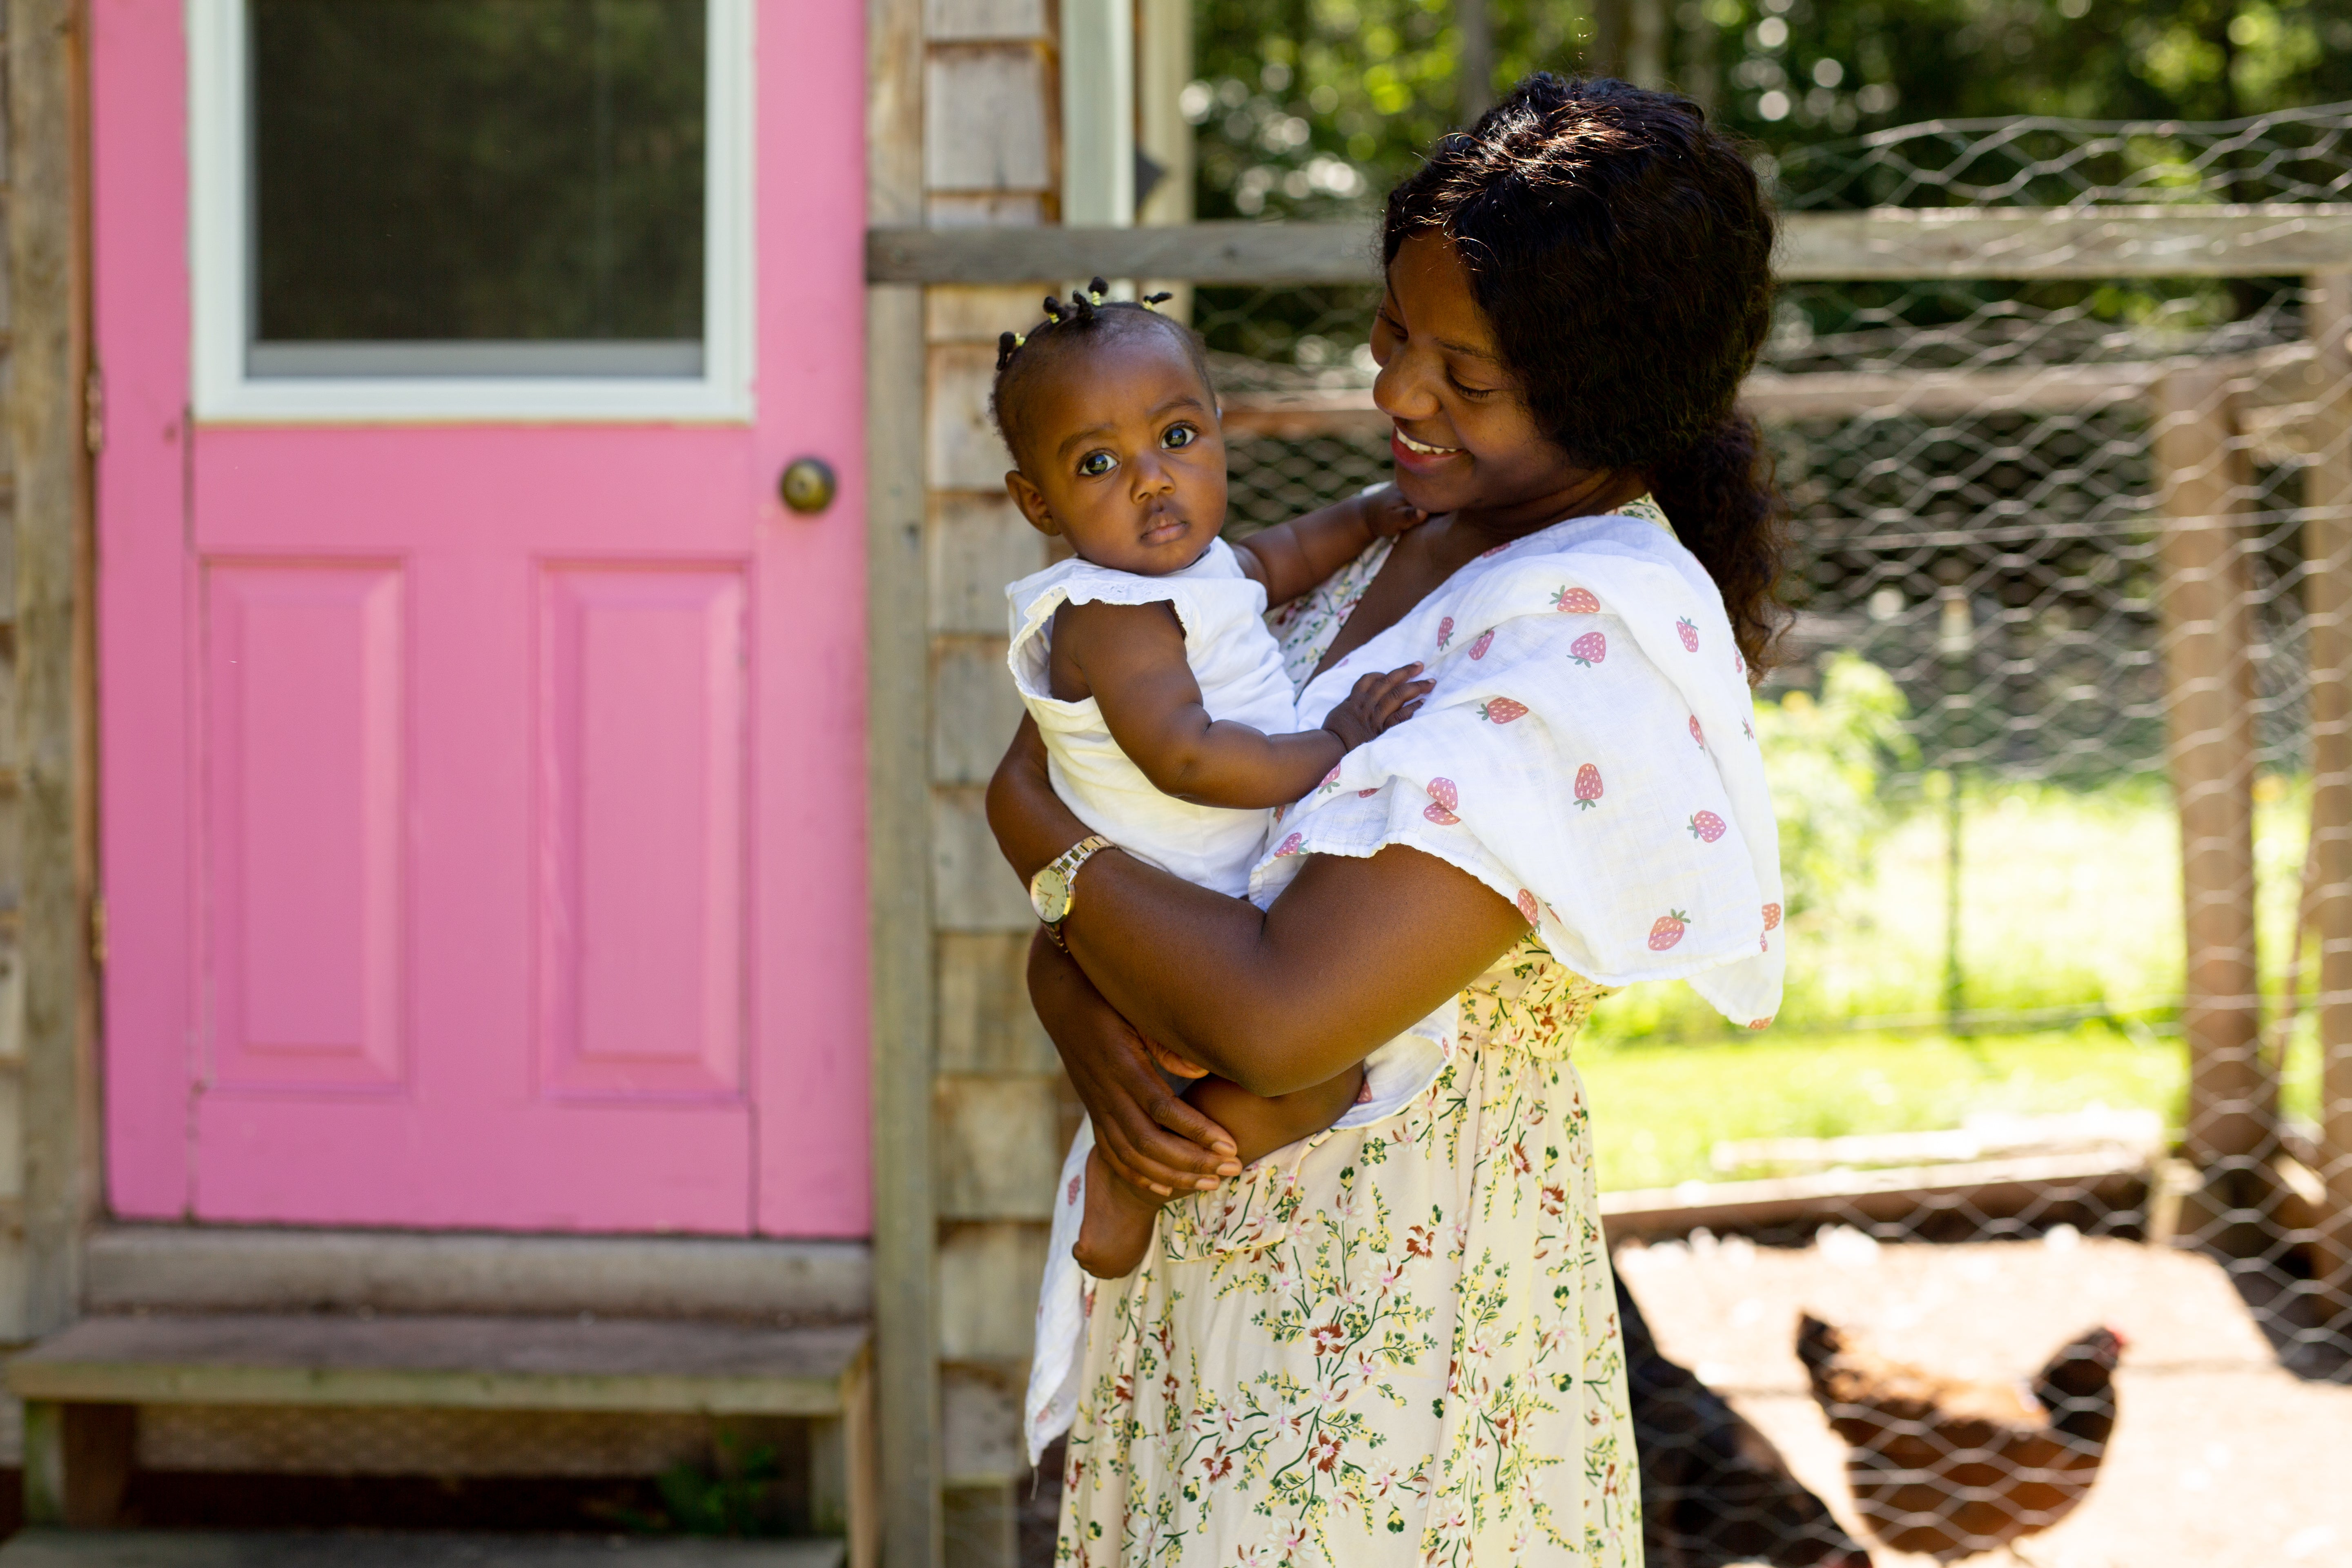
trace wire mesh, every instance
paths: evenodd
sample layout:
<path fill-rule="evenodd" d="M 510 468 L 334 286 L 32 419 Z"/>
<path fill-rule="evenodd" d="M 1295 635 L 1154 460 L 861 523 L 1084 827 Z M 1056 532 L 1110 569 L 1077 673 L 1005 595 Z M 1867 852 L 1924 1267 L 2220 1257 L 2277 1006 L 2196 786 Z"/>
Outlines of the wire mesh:
<path fill-rule="evenodd" d="M 1637 1292 L 1709 1270 L 1726 1293 L 1763 1257 L 1785 1285 L 1650 1331 L 1627 1299 L 1653 1563 L 1946 1561 L 2063 1533 L 2098 1479 L 2116 1423 L 2170 1421 L 2163 1441 L 2191 1452 L 2202 1421 L 2137 1370 L 2197 1355 L 2232 1305 L 2243 1364 L 2352 1384 L 2352 289 L 2329 274 L 2309 279 L 1809 282 L 1786 288 L 1748 403 L 1768 428 L 1797 536 L 1783 661 L 1759 692 L 1796 930 L 1789 1003 L 1774 1037 L 1738 1043 L 1674 994 L 1615 998 L 1579 1048 L 1595 1102 L 1612 1242 Z M 2218 125 L 1943 121 L 1790 154 L 1766 167 L 1785 207 L 2343 201 L 2352 190 L 2352 114 L 2341 106 Z M 1235 531 L 1278 521 L 1387 477 L 1386 423 L 1372 406 L 1369 289 L 1200 288 L 1191 301 L 1228 407 Z M 2149 1562 L 2317 1561 L 2352 1531 L 2292 1510 L 2228 1544 L 2156 1542 Z M 2002 1302 L 2003 1341 L 1966 1352 L 1916 1332 L 1923 1300 L 1963 1301 L 2027 1265 L 2041 1271 Z M 1796 1305 L 1864 1301 L 1860 1269 L 1928 1282 L 1799 1333 Z M 1772 1320 L 1778 1356 L 1741 1397 L 1733 1360 Z M 1927 1370 L 1881 1357 L 1863 1331 L 1884 1328 Z M 2088 1331 L 2101 1310 L 2127 1335 Z"/>

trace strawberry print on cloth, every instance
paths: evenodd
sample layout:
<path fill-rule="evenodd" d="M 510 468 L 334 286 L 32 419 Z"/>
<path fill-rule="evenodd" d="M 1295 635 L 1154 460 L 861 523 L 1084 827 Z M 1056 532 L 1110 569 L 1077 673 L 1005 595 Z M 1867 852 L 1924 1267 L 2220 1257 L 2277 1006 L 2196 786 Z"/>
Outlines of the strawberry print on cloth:
<path fill-rule="evenodd" d="M 1779 963 L 1753 954 L 1759 908 L 1782 898 L 1760 774 L 1729 780 L 1681 733 L 1686 713 L 1729 725 L 1747 709 L 1744 688 L 1701 692 L 1675 633 L 1677 616 L 1731 644 L 1713 592 L 1645 500 L 1621 517 L 1565 522 L 1475 562 L 1361 656 L 1365 668 L 1396 647 L 1432 647 L 1440 622 L 1487 629 L 1440 657 L 1434 724 L 1410 748 L 1342 766 L 1341 788 L 1292 816 L 1305 852 L 1365 855 L 1401 843 L 1452 861 L 1496 889 L 1537 929 L 1456 998 L 1457 1031 L 1439 1069 L 1398 1116 L 1325 1131 L 1162 1212 L 1153 1248 L 1135 1276 L 1097 1286 L 1075 1385 L 1056 1563 L 1090 1568 L 1637 1568 L 1642 1560 L 1638 1478 L 1586 1102 L 1570 1052 L 1610 969 L 1641 978 L 1687 974 L 1726 1004 L 1770 994 L 1736 1021 L 1768 1018 L 1777 1005 Z M 1306 679 L 1345 617 L 1313 609 L 1282 635 L 1286 664 L 1304 684 L 1300 719 L 1317 722 L 1345 677 Z M 1590 669 L 1571 663 L 1561 637 L 1605 628 L 1612 658 Z M 1590 585 L 1603 610 L 1564 615 L 1549 602 L 1563 582 Z M 1262 894 L 1279 889 L 1302 855 L 1257 868 Z M 1651 949 L 1653 926 L 1672 910 L 1684 929 L 1668 950 Z M 1700 810 L 1727 824 L 1711 844 L 1688 830 Z M 1333 583 L 1359 598 L 1370 572 L 1351 567 Z M 1496 723 L 1497 697 L 1528 711 Z"/>
<path fill-rule="evenodd" d="M 1748 685 L 1726 661 L 1691 657 L 1693 648 L 1733 644 L 1719 592 L 1665 526 L 1637 512 L 1564 521 L 1466 566 L 1414 611 L 1359 650 L 1364 668 L 1389 668 L 1392 650 L 1427 649 L 1438 624 L 1486 626 L 1482 655 L 1440 654 L 1426 673 L 1436 684 L 1416 715 L 1342 759 L 1337 788 L 1303 803 L 1284 819 L 1295 853 L 1257 866 L 1250 895 L 1263 905 L 1314 854 L 1370 855 L 1391 844 L 1408 845 L 1465 869 L 1508 900 L 1528 889 L 1545 910 L 1537 930 L 1547 949 L 1577 973 L 1606 984 L 1682 978 L 1739 1026 L 1779 1011 L 1784 952 L 1758 948 L 1757 910 L 1781 900 L 1777 836 L 1761 757 L 1753 746 L 1707 747 L 1706 735 L 1734 733 L 1753 718 Z M 1349 689 L 1344 674 L 1326 670 L 1301 691 L 1298 724 L 1316 724 Z M 1676 910 L 1673 941 L 1654 941 L 1654 922 Z"/>

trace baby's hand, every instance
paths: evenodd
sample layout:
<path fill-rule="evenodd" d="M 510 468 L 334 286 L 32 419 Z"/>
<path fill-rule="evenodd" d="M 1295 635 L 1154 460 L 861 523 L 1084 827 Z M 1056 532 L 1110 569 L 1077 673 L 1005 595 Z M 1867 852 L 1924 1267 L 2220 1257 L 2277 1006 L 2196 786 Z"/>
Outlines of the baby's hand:
<path fill-rule="evenodd" d="M 1360 679 L 1349 696 L 1333 708 L 1321 727 L 1338 736 L 1349 752 L 1412 716 L 1433 685 L 1433 681 L 1414 679 L 1423 667 L 1417 662 L 1385 673 L 1368 674 Z"/>
<path fill-rule="evenodd" d="M 1391 482 L 1362 496 L 1360 502 L 1363 515 L 1373 536 L 1377 538 L 1397 535 L 1427 521 L 1428 513 L 1405 502 L 1396 486 Z"/>

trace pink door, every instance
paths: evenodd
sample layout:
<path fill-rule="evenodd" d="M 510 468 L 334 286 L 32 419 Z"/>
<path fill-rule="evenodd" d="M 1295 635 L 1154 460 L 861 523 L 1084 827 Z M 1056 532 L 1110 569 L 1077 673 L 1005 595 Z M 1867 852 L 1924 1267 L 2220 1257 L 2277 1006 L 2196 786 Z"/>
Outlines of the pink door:
<path fill-rule="evenodd" d="M 863 6 L 854 0 L 96 0 L 93 52 L 94 338 L 105 394 L 98 500 L 108 1183 L 120 1215 L 243 1222 L 847 1236 L 866 1228 L 861 473 Z M 814 516 L 781 505 L 779 473 L 803 454 L 829 462 L 844 491 Z"/>

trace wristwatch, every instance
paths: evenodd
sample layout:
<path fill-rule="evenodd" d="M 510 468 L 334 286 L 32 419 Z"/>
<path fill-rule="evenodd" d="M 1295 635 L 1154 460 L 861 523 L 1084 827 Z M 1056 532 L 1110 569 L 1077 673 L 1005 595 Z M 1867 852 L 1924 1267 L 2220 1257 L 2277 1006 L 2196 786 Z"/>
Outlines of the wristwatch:
<path fill-rule="evenodd" d="M 1056 945 L 1063 945 L 1059 926 L 1066 919 L 1073 903 L 1075 878 L 1085 863 L 1098 851 L 1115 847 L 1101 835 L 1092 835 L 1079 842 L 1037 873 L 1030 881 L 1029 897 L 1034 910 Z"/>

